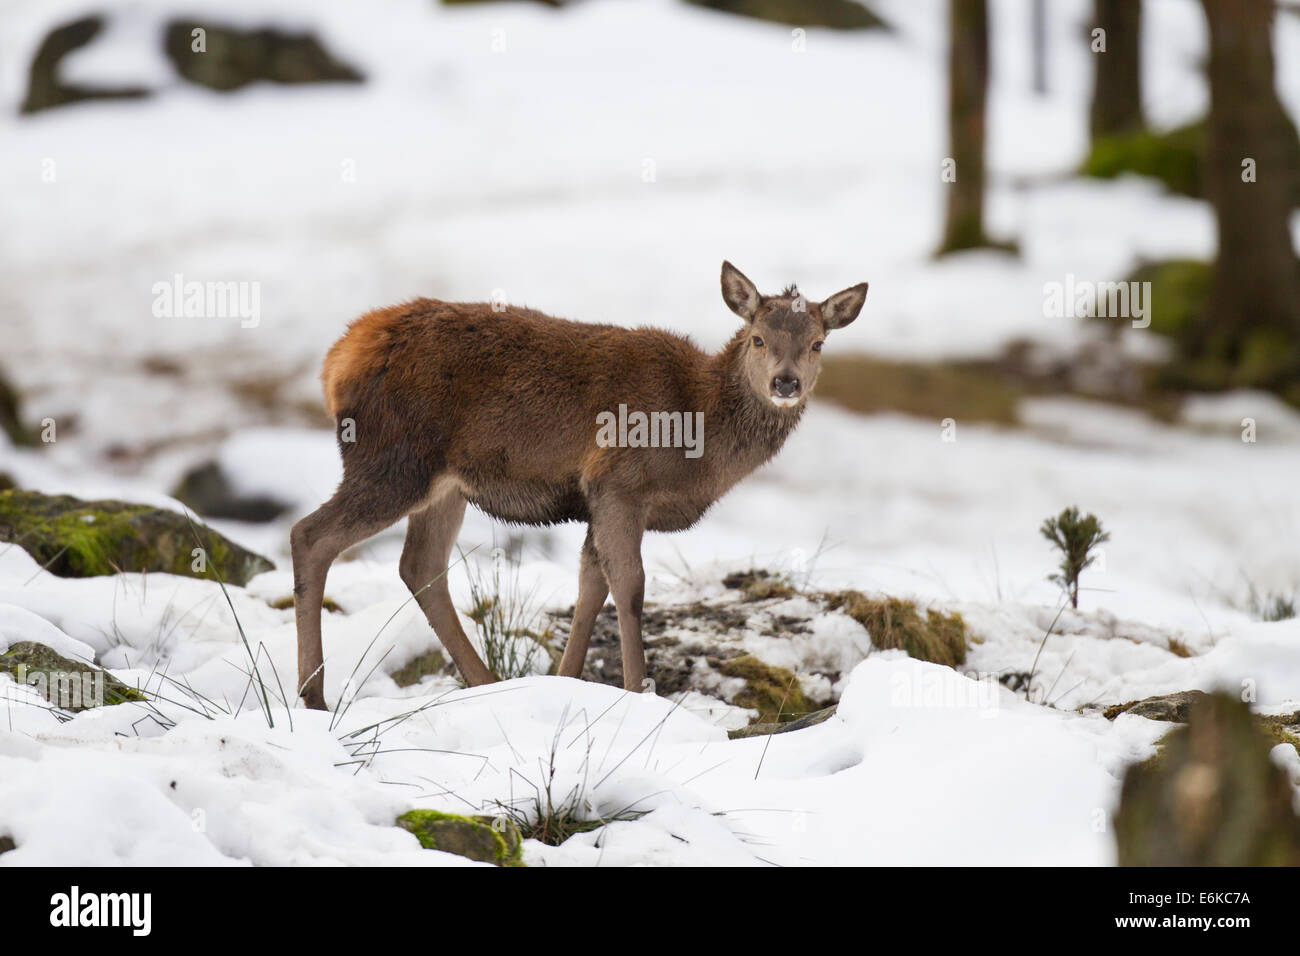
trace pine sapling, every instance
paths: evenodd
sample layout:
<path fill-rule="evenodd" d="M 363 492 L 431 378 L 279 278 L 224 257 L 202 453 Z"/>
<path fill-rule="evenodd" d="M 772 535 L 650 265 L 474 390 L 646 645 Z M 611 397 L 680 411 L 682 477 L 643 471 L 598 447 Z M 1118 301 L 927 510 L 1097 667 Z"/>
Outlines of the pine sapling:
<path fill-rule="evenodd" d="M 1079 577 L 1082 571 L 1094 563 L 1096 556 L 1093 552 L 1094 547 L 1110 539 L 1109 533 L 1102 529 L 1100 521 L 1091 513 L 1081 517 L 1077 507 L 1072 506 L 1064 509 L 1058 516 L 1046 519 L 1040 529 L 1041 534 L 1056 546 L 1062 553 L 1059 574 L 1050 575 L 1049 579 L 1060 585 L 1070 599 L 1073 608 L 1078 609 Z"/>

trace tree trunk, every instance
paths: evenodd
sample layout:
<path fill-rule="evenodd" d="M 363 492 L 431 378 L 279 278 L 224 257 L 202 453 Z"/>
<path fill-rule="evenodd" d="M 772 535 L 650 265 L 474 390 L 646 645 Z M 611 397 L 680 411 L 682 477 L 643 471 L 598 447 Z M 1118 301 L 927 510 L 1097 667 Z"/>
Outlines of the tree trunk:
<path fill-rule="evenodd" d="M 1144 125 L 1141 95 L 1140 53 L 1141 29 L 1141 0 L 1095 0 L 1095 27 L 1104 30 L 1106 52 L 1093 52 L 1095 63 L 1093 94 L 1090 111 L 1090 131 L 1093 139 L 1140 130 Z"/>
<path fill-rule="evenodd" d="M 1207 139 L 1206 192 L 1217 218 L 1218 248 L 1209 303 L 1193 341 L 1194 351 L 1235 364 L 1237 384 L 1279 388 L 1300 380 L 1300 276 L 1289 228 L 1293 176 L 1297 175 L 1285 159 L 1290 127 L 1275 91 L 1272 45 L 1273 0 L 1203 0 L 1210 32 L 1209 77 L 1211 105 Z"/>
<path fill-rule="evenodd" d="M 1031 18 L 1032 70 L 1032 88 L 1037 95 L 1046 95 L 1047 91 L 1046 63 L 1047 51 L 1046 0 L 1032 0 Z"/>
<path fill-rule="evenodd" d="M 944 236 L 938 254 L 989 245 L 983 230 L 983 199 L 985 180 L 985 118 L 989 69 L 988 17 L 986 0 L 950 0 L 949 112 L 950 156 L 955 162 L 956 181 L 945 183 L 948 191 Z"/>

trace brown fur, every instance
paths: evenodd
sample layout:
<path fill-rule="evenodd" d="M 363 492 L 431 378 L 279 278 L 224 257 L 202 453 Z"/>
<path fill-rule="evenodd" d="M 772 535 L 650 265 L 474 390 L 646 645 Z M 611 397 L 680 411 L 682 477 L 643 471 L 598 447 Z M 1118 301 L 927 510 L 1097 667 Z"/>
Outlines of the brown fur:
<path fill-rule="evenodd" d="M 560 673 L 577 676 L 595 614 L 611 589 L 618 609 L 628 686 L 638 690 L 645 671 L 639 631 L 643 585 L 639 543 L 643 532 L 688 529 L 731 486 L 774 455 L 797 423 L 816 376 L 816 342 L 857 315 L 865 284 L 816 305 L 788 295 L 763 299 L 733 267 L 724 264 L 724 298 L 747 322 L 720 353 L 709 356 L 684 337 L 665 331 L 571 322 L 528 309 L 422 299 L 368 313 L 355 321 L 327 354 L 322 375 L 327 408 L 338 424 L 345 477 L 333 499 L 294 527 L 293 544 L 300 645 L 300 690 L 310 706 L 323 706 L 318 598 L 329 564 L 340 550 L 407 515 L 413 515 L 402 570 L 441 639 L 469 684 L 493 679 L 465 637 L 451 606 L 445 583 L 446 562 L 466 501 L 502 521 L 534 525 L 580 520 L 589 523 L 577 613 Z M 703 413 L 703 456 L 690 459 L 678 448 L 600 447 L 597 417 L 623 404 L 631 411 Z M 778 407 L 778 384 L 798 390 L 797 405 Z"/>

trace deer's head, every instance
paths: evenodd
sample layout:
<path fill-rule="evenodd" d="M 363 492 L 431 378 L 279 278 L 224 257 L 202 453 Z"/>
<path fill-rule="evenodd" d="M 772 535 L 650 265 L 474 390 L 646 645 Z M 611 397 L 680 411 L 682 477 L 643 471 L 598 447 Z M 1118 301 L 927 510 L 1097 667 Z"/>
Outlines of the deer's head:
<path fill-rule="evenodd" d="M 822 346 L 828 332 L 848 325 L 857 317 L 865 301 L 868 285 L 864 282 L 840 292 L 819 303 L 807 301 L 793 284 L 777 296 L 761 296 L 751 281 L 730 263 L 724 261 L 721 273 L 722 296 L 729 308 L 747 322 L 749 339 L 742 346 L 742 363 L 745 376 L 757 395 L 779 407 L 792 408 L 799 405 L 812 390 L 819 372 Z"/>

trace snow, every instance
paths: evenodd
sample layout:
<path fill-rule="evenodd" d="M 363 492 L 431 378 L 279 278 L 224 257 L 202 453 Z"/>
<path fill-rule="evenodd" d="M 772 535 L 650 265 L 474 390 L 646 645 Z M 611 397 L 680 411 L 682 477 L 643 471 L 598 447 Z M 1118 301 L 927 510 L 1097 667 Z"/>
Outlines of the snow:
<path fill-rule="evenodd" d="M 59 439 L 36 450 L 0 446 L 0 468 L 29 488 L 177 506 L 167 493 L 186 469 L 214 457 L 241 492 L 284 500 L 291 512 L 271 525 L 213 524 L 278 565 L 229 597 L 209 583 L 157 574 L 70 581 L 49 576 L 19 547 L 0 547 L 0 648 L 27 639 L 105 667 L 158 699 L 59 719 L 32 692 L 0 674 L 0 831 L 19 843 L 0 865 L 465 865 L 461 858 L 424 850 L 392 821 L 411 806 L 494 814 L 551 787 L 618 821 L 555 847 L 526 843 L 530 865 L 972 863 L 1109 865 L 1115 858 L 1109 824 L 1124 767 L 1149 755 L 1168 726 L 1128 715 L 1106 722 L 1095 707 L 1181 689 L 1225 687 L 1270 713 L 1300 708 L 1300 622 L 1259 622 L 1252 601 L 1300 592 L 1300 415 L 1266 394 L 1240 393 L 1191 401 L 1172 425 L 1111 406 L 1045 397 L 1025 403 L 1021 429 L 958 422 L 954 442 L 934 422 L 894 415 L 856 416 L 816 402 L 778 459 L 729 494 L 688 534 L 647 537 L 648 602 L 721 600 L 723 574 L 753 566 L 785 571 L 812 589 L 852 587 L 962 614 L 977 639 L 962 673 L 872 649 L 860 625 L 798 596 L 777 610 L 809 617 L 809 632 L 778 639 L 751 625 L 736 642 L 777 666 L 837 676 L 838 715 L 795 734 L 730 741 L 725 732 L 751 715 L 702 692 L 672 700 L 540 675 L 470 692 L 439 676 L 399 689 L 390 673 L 438 643 L 396 573 L 400 525 L 354 549 L 332 569 L 327 591 L 345 613 L 324 615 L 328 715 L 259 705 L 251 670 L 276 694 L 295 674 L 294 614 L 268 605 L 292 594 L 287 527 L 330 495 L 339 475 L 338 452 L 319 412 L 318 362 L 347 321 L 369 308 L 419 295 L 482 301 L 494 295 L 583 320 L 670 326 L 716 348 L 734 329 L 717 296 L 717 263 L 728 257 L 768 291 L 795 279 L 811 296 L 870 281 L 865 313 L 826 348 L 912 359 L 990 355 L 1020 337 L 1064 353 L 1089 333 L 1080 319 L 1043 317 L 1045 282 L 1117 279 L 1144 258 L 1212 255 L 1214 224 L 1207 206 L 1132 179 L 1091 183 L 1068 177 L 1084 151 L 1091 54 L 1078 44 L 1090 3 L 1051 3 L 1049 97 L 1029 93 L 1025 3 L 997 0 L 990 126 L 989 230 L 1019 240 L 1020 259 L 986 252 L 933 261 L 940 226 L 944 3 L 878 2 L 897 33 L 856 37 L 810 30 L 805 54 L 792 52 L 790 31 L 663 1 L 581 4 L 559 13 L 528 4 L 449 9 L 423 0 L 346 4 L 145 1 L 110 6 L 110 30 L 65 63 L 68 79 L 152 86 L 145 102 L 82 104 L 18 120 L 24 65 L 49 25 L 86 12 L 85 4 L 44 0 L 0 8 L 0 176 L 10 228 L 0 234 L 4 368 L 22 390 L 28 420 L 55 419 Z M 318 30 L 327 47 L 368 74 L 364 86 L 249 89 L 224 97 L 181 84 L 156 50 L 159 26 L 173 14 Z M 1147 112 L 1161 126 L 1202 114 L 1204 27 L 1186 0 L 1147 3 Z M 496 547 L 520 544 L 520 577 L 549 609 L 572 604 L 583 528 L 503 529 L 471 510 L 459 543 L 477 563 Z M 1069 503 L 1098 514 L 1112 534 L 1074 612 L 1046 579 L 1056 561 L 1036 527 Z M 154 318 L 151 288 L 176 276 L 261 283 L 263 320 Z M 1278 18 L 1278 81 L 1284 102 L 1300 111 L 1300 19 Z M 1032 668 L 1041 693 L 1029 702 L 989 677 Z M 449 574 L 456 606 L 469 604 L 465 568 Z M 269 395 L 295 415 L 271 422 L 256 396 Z M 1274 751 L 1300 787 L 1300 758 Z M 804 687 L 825 696 L 832 680 L 815 676 Z"/>

